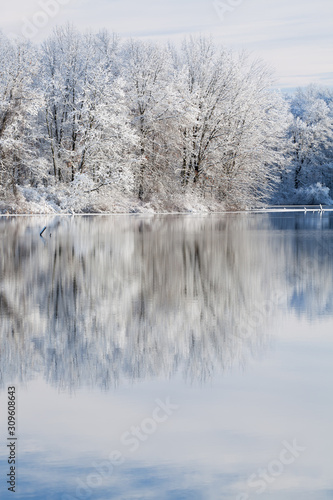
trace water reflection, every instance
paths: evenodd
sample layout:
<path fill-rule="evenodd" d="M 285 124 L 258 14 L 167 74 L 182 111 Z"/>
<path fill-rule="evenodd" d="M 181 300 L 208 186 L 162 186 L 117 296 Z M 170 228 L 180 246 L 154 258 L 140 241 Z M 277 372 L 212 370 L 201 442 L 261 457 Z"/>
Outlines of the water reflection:
<path fill-rule="evenodd" d="M 89 217 L 44 219 L 38 218 L 0 220 L 0 243 L 1 385 L 19 379 L 26 381 L 41 373 L 49 383 L 70 390 L 86 384 L 107 388 L 120 384 L 125 379 L 132 381 L 160 376 L 169 377 L 180 371 L 186 379 L 207 380 L 214 372 L 228 369 L 235 363 L 244 364 L 248 358 L 264 348 L 267 342 L 267 326 L 282 305 L 311 318 L 333 312 L 332 215 L 328 213 L 321 217 L 317 214 L 264 215 L 257 216 L 239 215 L 220 217 Z M 48 228 L 41 239 L 38 233 L 45 224 Z"/>

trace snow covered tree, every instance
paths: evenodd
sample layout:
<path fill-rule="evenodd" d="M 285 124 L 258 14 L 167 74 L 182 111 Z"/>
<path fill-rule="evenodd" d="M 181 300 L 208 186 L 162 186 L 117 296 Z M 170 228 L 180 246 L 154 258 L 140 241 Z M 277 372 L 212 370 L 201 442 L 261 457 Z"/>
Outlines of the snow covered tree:
<path fill-rule="evenodd" d="M 126 90 L 132 123 L 139 137 L 140 144 L 138 153 L 139 168 L 137 174 L 137 188 L 138 196 L 142 200 L 153 191 L 158 190 L 165 175 L 168 171 L 168 164 L 167 160 L 169 147 L 168 139 L 166 135 L 174 110 L 170 99 L 172 82 L 168 73 L 169 67 L 169 61 L 168 52 L 154 43 L 131 40 L 124 47 L 122 56 L 124 68 L 123 74 L 126 81 Z"/>
<path fill-rule="evenodd" d="M 184 42 L 178 61 L 179 69 L 186 77 L 182 91 L 182 97 L 188 108 L 192 110 L 191 125 L 186 119 L 181 125 L 179 130 L 182 140 L 183 148 L 181 171 L 182 183 L 205 190 L 207 184 L 214 188 L 215 196 L 224 201 L 227 205 L 242 206 L 260 201 L 266 193 L 264 187 L 268 188 L 275 173 L 275 167 L 283 160 L 283 156 L 287 110 L 281 98 L 270 90 L 271 78 L 264 64 L 259 62 L 250 63 L 246 54 L 236 56 L 226 49 L 217 49 L 211 40 L 206 38 L 189 39 Z"/>
<path fill-rule="evenodd" d="M 136 140 L 130 125 L 124 97 L 123 80 L 117 75 L 116 58 L 118 39 L 103 32 L 96 35 L 88 34 L 83 35 L 70 26 L 63 28 L 57 28 L 54 33 L 42 46 L 43 57 L 45 98 L 46 105 L 44 115 L 53 168 L 54 177 L 62 181 L 69 182 L 74 181 L 76 174 L 89 174 L 93 181 L 101 185 L 111 182 L 120 183 L 122 178 L 123 185 L 128 185 L 132 182 L 131 165 L 131 154 Z"/>
<path fill-rule="evenodd" d="M 292 120 L 289 127 L 289 136 L 293 146 L 291 150 L 291 167 L 288 174 L 284 176 L 280 191 L 286 193 L 291 202 L 308 204 L 311 198 L 323 203 L 330 198 L 324 188 L 333 189 L 333 91 L 312 84 L 305 88 L 299 88 L 293 96 L 288 96 L 288 101 L 292 115 Z"/>
<path fill-rule="evenodd" d="M 38 164 L 36 142 L 36 118 L 39 100 L 38 94 L 33 87 L 33 81 L 39 67 L 35 51 L 29 43 L 18 41 L 11 42 L 0 32 L 0 183 L 3 195 L 9 191 L 17 194 L 17 185 L 22 184 L 26 181 L 33 181 L 34 176 L 38 176 Z"/>
<path fill-rule="evenodd" d="M 332 148 L 333 142 L 333 92 L 311 85 L 305 89 L 298 89 L 295 96 L 291 101 L 291 109 L 294 119 L 290 131 L 295 147 L 293 162 L 294 163 L 295 189 L 319 182 L 326 184 L 331 188 L 333 180 L 332 174 L 333 162 Z"/>

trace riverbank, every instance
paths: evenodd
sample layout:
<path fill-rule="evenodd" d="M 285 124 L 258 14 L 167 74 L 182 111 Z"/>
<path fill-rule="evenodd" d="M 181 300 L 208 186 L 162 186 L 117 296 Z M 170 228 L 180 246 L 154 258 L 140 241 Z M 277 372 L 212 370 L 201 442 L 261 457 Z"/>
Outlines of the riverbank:
<path fill-rule="evenodd" d="M 64 186 L 57 186 L 44 188 L 17 187 L 15 194 L 11 194 L 4 199 L 0 200 L 0 215 L 14 215 L 27 214 L 34 215 L 43 214 L 47 215 L 66 214 L 106 214 L 117 213 L 121 214 L 132 213 L 200 213 L 223 212 L 229 209 L 247 208 L 245 206 L 229 207 L 213 198 L 209 193 L 205 196 L 189 191 L 185 193 L 157 193 L 144 200 L 139 199 L 128 193 L 104 187 L 90 192 L 82 192 L 82 190 L 71 190 Z"/>
<path fill-rule="evenodd" d="M 287 204 L 275 205 L 263 204 L 252 207 L 243 205 L 235 206 L 229 206 L 215 200 L 208 192 L 205 196 L 189 191 L 181 195 L 177 193 L 159 197 L 160 193 L 151 196 L 149 200 L 142 201 L 127 193 L 104 187 L 97 191 L 86 193 L 79 191 L 71 191 L 62 186 L 43 188 L 17 187 L 15 196 L 13 193 L 0 201 L 0 216 L 9 215 L 88 215 L 131 214 L 188 214 L 193 213 L 202 214 L 236 212 L 292 212 L 296 211 L 309 212 L 316 212 L 333 211 L 332 204 Z"/>

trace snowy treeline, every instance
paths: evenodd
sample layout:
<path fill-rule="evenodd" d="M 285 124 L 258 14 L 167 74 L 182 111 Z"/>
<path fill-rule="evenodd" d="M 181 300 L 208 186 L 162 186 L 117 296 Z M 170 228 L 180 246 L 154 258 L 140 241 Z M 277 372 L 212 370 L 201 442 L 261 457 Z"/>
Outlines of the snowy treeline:
<path fill-rule="evenodd" d="M 96 33 L 81 33 L 71 26 L 57 28 L 52 35 L 38 47 L 24 41 L 13 41 L 0 34 L 0 193 L 2 210 L 39 211 L 129 211 L 139 207 L 166 210 L 182 210 L 193 207 L 208 209 L 253 206 L 277 197 L 279 191 L 292 198 L 312 184 L 321 183 L 322 188 L 314 187 L 328 198 L 331 186 L 332 92 L 310 87 L 288 100 L 271 90 L 272 77 L 264 63 L 216 46 L 207 38 L 185 39 L 180 47 L 135 40 L 122 40 L 106 31 Z"/>

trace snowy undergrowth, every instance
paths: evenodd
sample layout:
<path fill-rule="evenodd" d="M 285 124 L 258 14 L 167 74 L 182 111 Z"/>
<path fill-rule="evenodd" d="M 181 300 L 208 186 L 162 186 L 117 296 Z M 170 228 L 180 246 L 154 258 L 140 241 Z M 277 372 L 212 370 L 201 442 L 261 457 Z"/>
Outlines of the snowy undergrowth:
<path fill-rule="evenodd" d="M 223 211 L 227 208 L 212 198 L 205 198 L 193 192 L 183 193 L 176 193 L 171 197 L 166 195 L 162 197 L 153 194 L 149 199 L 142 201 L 130 194 L 109 186 L 104 186 L 95 191 L 88 177 L 70 185 L 61 184 L 46 187 L 42 186 L 35 188 L 17 186 L 16 194 L 7 195 L 5 199 L 0 200 L 0 214 L 50 214 L 73 213 L 83 214 L 94 213 L 205 213 Z"/>
<path fill-rule="evenodd" d="M 280 204 L 303 205 L 333 205 L 333 200 L 330 194 L 330 189 L 318 182 L 309 186 L 291 190 L 285 192 L 283 197 L 279 193 L 276 198 L 272 200 L 273 204 Z"/>
<path fill-rule="evenodd" d="M 296 190 L 295 195 L 295 204 L 301 204 L 303 203 L 309 205 L 315 205 L 319 204 L 328 205 L 332 205 L 333 201 L 330 195 L 330 190 L 328 187 L 322 186 L 322 184 L 318 182 L 318 183 Z"/>

